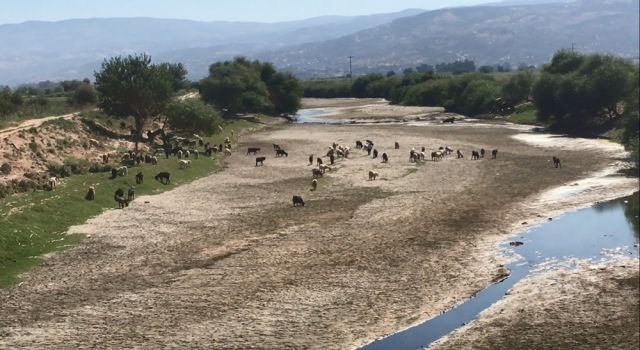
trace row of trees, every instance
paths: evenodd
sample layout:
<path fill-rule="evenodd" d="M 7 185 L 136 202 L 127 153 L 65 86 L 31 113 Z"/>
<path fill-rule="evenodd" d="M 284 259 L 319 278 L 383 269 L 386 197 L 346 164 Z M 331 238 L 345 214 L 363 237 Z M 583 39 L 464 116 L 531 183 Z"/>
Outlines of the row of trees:
<path fill-rule="evenodd" d="M 515 104 L 525 101 L 529 98 L 529 93 L 536 76 L 530 71 L 522 71 L 499 80 L 493 75 L 481 73 L 473 73 L 457 75 L 447 75 L 437 74 L 431 71 L 420 73 L 412 73 L 399 76 L 386 76 L 379 74 L 371 74 L 357 78 L 352 83 L 347 80 L 321 80 L 303 82 L 305 97 L 372 97 L 389 99 L 393 104 L 435 106 L 442 106 L 450 111 L 470 115 L 489 113 L 494 107 L 498 98 L 506 99 Z"/>
<path fill-rule="evenodd" d="M 134 118 L 136 149 L 142 137 L 143 129 L 152 119 L 162 122 L 161 134 L 164 135 L 165 126 L 173 129 L 208 134 L 215 132 L 222 121 L 219 110 L 227 117 L 232 117 L 240 113 L 262 113 L 271 114 L 294 113 L 299 109 L 302 89 L 297 79 L 291 75 L 279 72 L 269 63 L 248 60 L 240 57 L 232 61 L 219 62 L 211 65 L 208 77 L 195 84 L 199 89 L 202 100 L 194 99 L 179 100 L 174 98 L 178 91 L 189 85 L 185 77 L 187 72 L 183 65 L 166 63 L 156 64 L 152 63 L 150 55 L 143 54 L 124 57 L 115 57 L 105 61 L 100 71 L 95 74 L 95 88 L 98 93 L 98 106 L 110 116 Z"/>
<path fill-rule="evenodd" d="M 67 103 L 72 106 L 79 107 L 96 104 L 97 100 L 97 96 L 92 86 L 88 80 L 84 81 L 74 80 L 55 84 L 56 87 L 54 90 L 42 90 L 27 86 L 22 86 L 14 90 L 6 86 L 0 90 L 0 117 L 22 115 L 26 116 L 34 112 L 34 109 L 44 108 L 48 105 L 51 98 L 66 98 Z M 46 86 L 54 84 L 48 81 Z M 53 92 L 59 90 L 61 92 Z"/>

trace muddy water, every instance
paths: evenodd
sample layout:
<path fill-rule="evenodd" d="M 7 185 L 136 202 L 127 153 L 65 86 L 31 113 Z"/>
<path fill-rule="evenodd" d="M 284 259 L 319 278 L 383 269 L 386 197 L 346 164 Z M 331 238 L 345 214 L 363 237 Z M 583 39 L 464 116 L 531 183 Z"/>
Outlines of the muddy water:
<path fill-rule="evenodd" d="M 514 284 L 526 277 L 543 264 L 566 264 L 572 258 L 600 261 L 609 259 L 615 255 L 623 255 L 638 258 L 639 254 L 638 205 L 639 193 L 631 196 L 597 204 L 589 208 L 566 214 L 522 233 L 510 237 L 502 246 L 506 254 L 517 254 L 522 258 L 507 266 L 512 272 L 507 278 L 486 288 L 464 303 L 432 319 L 411 328 L 373 342 L 361 348 L 368 350 L 392 349 L 396 350 L 425 348 L 438 339 L 459 327 L 476 319 L 479 313 L 501 299 Z M 522 242 L 522 245 L 514 246 L 510 242 Z"/>

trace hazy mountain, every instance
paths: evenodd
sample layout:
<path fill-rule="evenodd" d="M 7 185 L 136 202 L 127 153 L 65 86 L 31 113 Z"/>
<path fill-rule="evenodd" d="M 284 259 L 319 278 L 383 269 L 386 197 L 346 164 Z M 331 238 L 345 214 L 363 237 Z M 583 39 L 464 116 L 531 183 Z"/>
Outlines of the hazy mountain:
<path fill-rule="evenodd" d="M 94 69 L 98 68 L 103 59 L 115 55 L 146 51 L 154 56 L 165 51 L 163 58 L 178 60 L 185 58 L 183 54 L 172 54 L 177 50 L 184 49 L 186 53 L 199 52 L 205 55 L 202 62 L 206 67 L 219 57 L 227 58 L 240 53 L 250 53 L 269 48 L 333 39 L 390 22 L 395 19 L 423 12 L 423 10 L 406 10 L 395 13 L 351 17 L 343 16 L 324 16 L 297 21 L 274 23 L 236 22 L 201 22 L 185 20 L 138 18 L 77 19 L 55 22 L 28 22 L 17 24 L 0 25 L 0 41 L 3 45 L 0 55 L 0 84 L 52 79 L 79 78 L 91 76 Z"/>
<path fill-rule="evenodd" d="M 355 73 L 382 67 L 411 67 L 423 63 L 435 63 L 467 58 L 473 59 L 480 64 L 493 64 L 501 62 L 536 64 L 546 62 L 557 49 L 574 47 L 581 52 L 606 52 L 627 57 L 638 57 L 639 45 L 639 9 L 638 0 L 612 0 L 606 1 L 587 0 L 570 3 L 505 6 L 476 6 L 429 11 L 418 15 L 398 19 L 390 23 L 333 40 L 294 46 L 287 49 L 262 53 L 257 57 L 272 61 L 277 65 L 306 76 L 346 74 L 348 67 L 347 56 L 353 55 Z"/>

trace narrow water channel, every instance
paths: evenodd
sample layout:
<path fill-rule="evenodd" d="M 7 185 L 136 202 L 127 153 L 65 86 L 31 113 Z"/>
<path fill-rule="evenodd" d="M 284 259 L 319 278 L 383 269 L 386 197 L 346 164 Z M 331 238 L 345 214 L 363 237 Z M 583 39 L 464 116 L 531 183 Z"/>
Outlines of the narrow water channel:
<path fill-rule="evenodd" d="M 373 342 L 359 349 L 365 350 L 411 350 L 424 348 L 463 325 L 475 320 L 480 313 L 502 298 L 513 285 L 527 276 L 542 263 L 548 261 L 562 263 L 571 258 L 588 259 L 599 261 L 610 259 L 612 254 L 629 256 L 638 258 L 639 254 L 638 203 L 640 195 L 636 193 L 631 196 L 597 204 L 591 207 L 566 214 L 522 233 L 510 237 L 501 247 L 508 253 L 516 253 L 523 258 L 507 266 L 512 273 L 505 279 L 488 287 L 458 306 L 436 317 L 416 326 Z M 522 242 L 520 246 L 512 246 L 508 243 L 517 241 Z"/>

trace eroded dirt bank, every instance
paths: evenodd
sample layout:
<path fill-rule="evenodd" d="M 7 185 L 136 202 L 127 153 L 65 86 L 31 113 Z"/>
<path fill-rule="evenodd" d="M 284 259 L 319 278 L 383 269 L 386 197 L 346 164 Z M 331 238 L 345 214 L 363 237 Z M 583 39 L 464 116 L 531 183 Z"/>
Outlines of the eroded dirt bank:
<path fill-rule="evenodd" d="M 72 231 L 90 235 L 76 248 L 51 255 L 42 266 L 25 275 L 22 284 L 0 292 L 0 348 L 238 348 L 280 348 L 345 349 L 433 316 L 467 298 L 495 278 L 501 263 L 495 256 L 495 242 L 511 231 L 511 224 L 536 215 L 545 208 L 522 204 L 547 189 L 575 181 L 611 163 L 612 153 L 595 149 L 577 150 L 533 147 L 510 137 L 518 131 L 500 127 L 457 126 L 453 127 L 300 125 L 280 126 L 243 136 L 239 150 L 226 160 L 226 170 L 157 196 L 139 198 L 126 210 L 110 210 Z M 352 145 L 355 140 L 373 139 L 378 150 L 390 154 L 388 165 L 356 150 L 321 181 L 318 192 L 309 192 L 311 170 L 307 160 L 309 154 L 324 154 L 333 141 Z M 462 149 L 468 158 L 471 148 L 499 149 L 498 159 L 460 160 L 451 155 L 443 160 L 416 165 L 408 162 L 409 148 L 425 146 L 428 151 L 444 145 Z M 245 155 L 247 145 L 260 147 L 267 158 L 264 167 L 255 167 L 254 157 Z M 279 143 L 290 153 L 288 158 L 274 158 L 270 144 Z M 291 208 L 291 195 L 303 195 L 307 205 L 303 208 Z M 553 168 L 548 161 L 552 154 L 566 159 L 561 170 Z M 367 174 L 372 168 L 381 174 L 377 181 L 367 181 Z M 394 141 L 400 142 L 401 150 L 393 150 Z"/>

